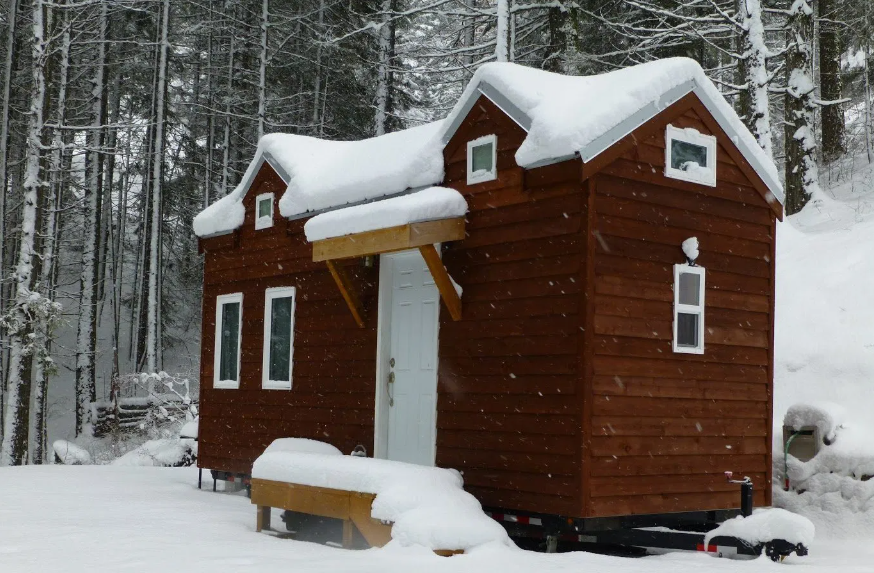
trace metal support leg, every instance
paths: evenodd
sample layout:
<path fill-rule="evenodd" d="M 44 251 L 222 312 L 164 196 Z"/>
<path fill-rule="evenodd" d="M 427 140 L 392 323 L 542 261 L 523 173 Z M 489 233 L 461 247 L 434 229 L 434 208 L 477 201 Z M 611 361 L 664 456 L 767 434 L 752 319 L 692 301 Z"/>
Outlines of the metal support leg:
<path fill-rule="evenodd" d="M 202 468 L 199 468 L 198 477 L 198 488 L 199 490 L 202 489 Z"/>

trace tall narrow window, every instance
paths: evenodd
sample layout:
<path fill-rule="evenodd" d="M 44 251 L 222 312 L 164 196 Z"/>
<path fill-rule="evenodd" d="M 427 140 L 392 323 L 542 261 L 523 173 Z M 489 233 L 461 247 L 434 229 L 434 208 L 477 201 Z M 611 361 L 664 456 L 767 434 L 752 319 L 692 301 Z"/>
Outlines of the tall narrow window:
<path fill-rule="evenodd" d="M 273 211 L 274 197 L 273 193 L 265 193 L 257 196 L 256 201 L 256 219 L 255 226 L 256 230 L 268 228 L 273 226 Z"/>
<path fill-rule="evenodd" d="M 268 288 L 265 294 L 264 342 L 262 372 L 262 386 L 266 389 L 290 389 L 292 380 L 295 297 L 295 287 Z"/>
<path fill-rule="evenodd" d="M 233 389 L 239 388 L 240 378 L 240 351 L 242 316 L 242 293 L 217 296 L 216 313 L 216 322 L 214 356 L 214 388 Z"/>
<path fill-rule="evenodd" d="M 665 176 L 710 186 L 716 186 L 716 137 L 703 134 L 693 128 L 680 129 L 668 124 L 666 132 L 666 165 Z"/>
<path fill-rule="evenodd" d="M 704 348 L 705 270 L 700 267 L 683 264 L 674 266 L 674 298 L 673 351 L 679 353 L 688 353 L 703 354 Z"/>
<path fill-rule="evenodd" d="M 488 135 L 469 142 L 467 145 L 467 184 L 472 184 L 479 183 L 496 179 L 496 135 Z"/>

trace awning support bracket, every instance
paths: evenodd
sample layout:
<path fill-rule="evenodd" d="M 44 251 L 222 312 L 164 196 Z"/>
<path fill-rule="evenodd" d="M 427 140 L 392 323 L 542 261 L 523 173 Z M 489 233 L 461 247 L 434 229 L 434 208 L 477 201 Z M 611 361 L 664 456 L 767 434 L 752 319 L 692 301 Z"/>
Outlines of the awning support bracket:
<path fill-rule="evenodd" d="M 419 246 L 419 250 L 426 263 L 449 313 L 454 321 L 459 321 L 462 317 L 462 311 L 461 300 L 451 278 L 448 273 L 437 250 L 433 244 Z"/>
<path fill-rule="evenodd" d="M 361 328 L 365 328 L 364 313 L 362 305 L 345 270 L 341 267 L 336 266 L 333 260 L 325 260 L 326 264 L 338 287 L 358 326 Z"/>

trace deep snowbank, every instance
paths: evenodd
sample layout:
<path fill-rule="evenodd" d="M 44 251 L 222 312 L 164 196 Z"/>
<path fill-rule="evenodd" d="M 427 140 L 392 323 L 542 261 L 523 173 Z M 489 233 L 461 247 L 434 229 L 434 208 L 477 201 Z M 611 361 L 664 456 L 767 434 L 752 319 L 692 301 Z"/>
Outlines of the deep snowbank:
<path fill-rule="evenodd" d="M 874 257 L 871 253 L 874 237 L 874 167 L 857 161 L 855 174 L 842 183 L 831 187 L 801 212 L 778 226 L 775 391 L 774 414 L 774 504 L 809 517 L 817 525 L 817 536 L 835 538 L 874 537 L 874 478 L 862 482 L 874 473 L 874 343 Z M 818 455 L 806 464 L 789 459 L 789 474 L 794 492 L 782 491 L 783 464 L 782 425 L 785 415 L 788 425 L 815 424 L 831 444 L 823 447 Z"/>

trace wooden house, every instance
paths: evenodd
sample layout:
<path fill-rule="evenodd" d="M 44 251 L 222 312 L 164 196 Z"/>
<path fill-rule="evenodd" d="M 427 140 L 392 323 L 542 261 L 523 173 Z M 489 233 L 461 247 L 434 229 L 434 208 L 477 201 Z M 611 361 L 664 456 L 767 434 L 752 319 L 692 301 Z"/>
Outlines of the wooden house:
<path fill-rule="evenodd" d="M 293 135 L 265 136 L 239 188 L 200 214 L 194 223 L 204 257 L 199 466 L 245 476 L 255 458 L 277 437 L 303 437 L 328 442 L 347 452 L 362 444 L 370 456 L 455 468 L 463 473 L 466 488 L 487 508 L 582 518 L 737 508 L 737 487 L 726 483 L 724 471 L 750 477 L 756 485 L 756 505 L 770 505 L 776 221 L 782 217 L 782 190 L 775 167 L 697 64 L 687 59 L 671 59 L 594 77 L 566 77 L 509 64 L 486 64 L 475 75 L 451 114 L 443 121 L 365 141 L 331 142 Z M 435 186 L 455 191 L 466 202 L 466 211 L 395 209 L 390 202 Z M 321 235 L 308 241 L 306 226 L 321 217 Z"/>

